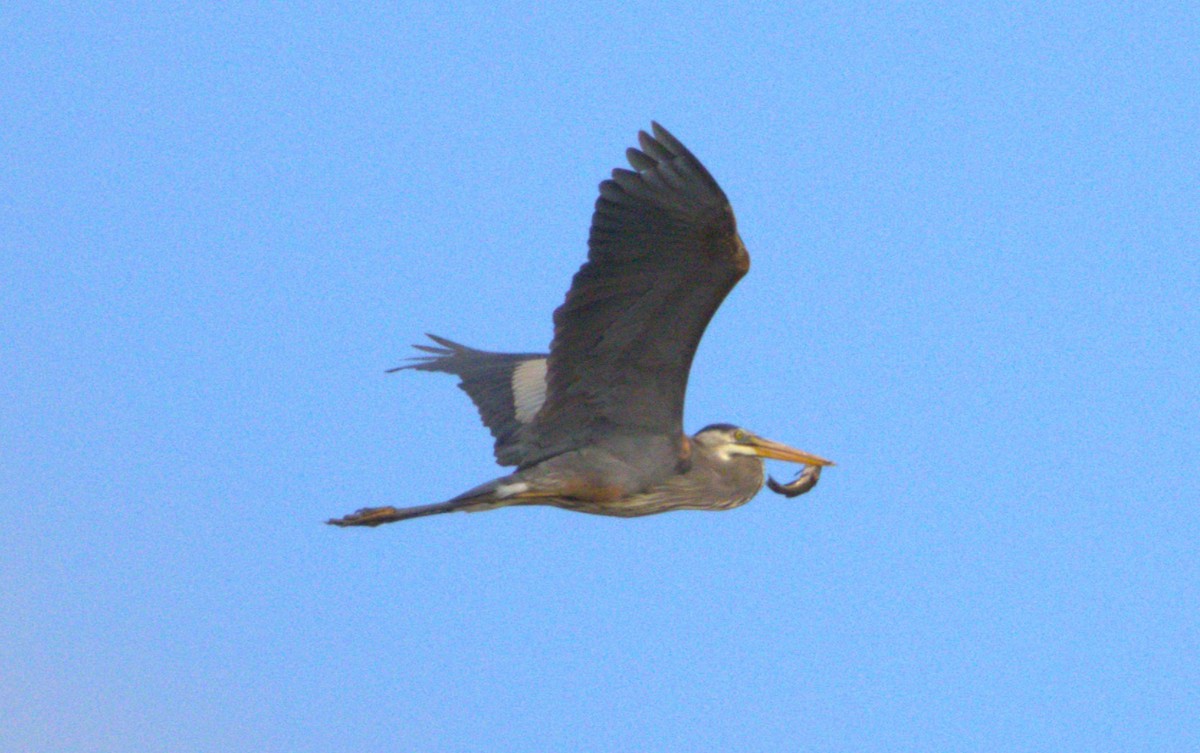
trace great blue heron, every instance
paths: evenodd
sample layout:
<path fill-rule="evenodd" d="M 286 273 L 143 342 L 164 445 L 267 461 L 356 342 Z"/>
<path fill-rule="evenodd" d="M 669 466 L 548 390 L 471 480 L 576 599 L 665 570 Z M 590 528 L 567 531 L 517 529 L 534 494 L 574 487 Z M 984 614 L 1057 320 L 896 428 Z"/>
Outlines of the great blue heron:
<path fill-rule="evenodd" d="M 595 514 L 630 517 L 683 509 L 724 510 L 745 504 L 759 491 L 764 481 L 763 457 L 806 464 L 799 478 L 787 485 L 770 482 L 775 490 L 791 497 L 810 490 L 829 461 L 726 424 L 712 424 L 690 438 L 682 432 L 683 403 L 692 359 L 706 326 L 724 298 L 749 268 L 749 258 L 725 193 L 698 160 L 670 133 L 654 122 L 653 135 L 639 132 L 640 149 L 626 150 L 633 170 L 617 169 L 601 183 L 590 230 L 588 260 L 576 274 L 564 303 L 554 313 L 554 335 L 549 354 L 503 354 L 477 350 L 431 335 L 437 346 L 415 346 L 428 354 L 405 368 L 456 374 L 494 437 L 497 463 L 517 467 L 516 472 L 482 484 L 445 502 L 406 508 L 366 508 L 328 523 L 340 526 L 369 526 L 453 511 L 478 511 L 517 505 L 546 505 Z"/>

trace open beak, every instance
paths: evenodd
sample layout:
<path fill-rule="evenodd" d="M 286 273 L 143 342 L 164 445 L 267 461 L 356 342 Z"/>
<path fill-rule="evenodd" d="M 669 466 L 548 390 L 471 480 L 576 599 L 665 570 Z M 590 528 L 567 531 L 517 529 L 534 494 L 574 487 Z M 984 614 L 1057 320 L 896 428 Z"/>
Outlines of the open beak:
<path fill-rule="evenodd" d="M 758 455 L 762 457 L 798 463 L 813 466 L 833 466 L 834 462 L 802 451 L 783 444 L 755 436 L 751 439 L 750 444 Z"/>

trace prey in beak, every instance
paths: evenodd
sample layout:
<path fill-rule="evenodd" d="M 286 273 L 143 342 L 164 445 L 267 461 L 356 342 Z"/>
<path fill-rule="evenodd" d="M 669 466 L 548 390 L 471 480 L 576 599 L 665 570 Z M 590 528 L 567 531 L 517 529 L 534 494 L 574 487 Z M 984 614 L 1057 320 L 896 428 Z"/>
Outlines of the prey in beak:
<path fill-rule="evenodd" d="M 749 443 L 761 457 L 805 464 L 806 466 L 792 482 L 784 484 L 769 476 L 766 485 L 773 491 L 786 497 L 793 498 L 801 495 L 813 489 L 819 480 L 822 467 L 836 465 L 833 462 L 780 443 L 754 436 Z"/>

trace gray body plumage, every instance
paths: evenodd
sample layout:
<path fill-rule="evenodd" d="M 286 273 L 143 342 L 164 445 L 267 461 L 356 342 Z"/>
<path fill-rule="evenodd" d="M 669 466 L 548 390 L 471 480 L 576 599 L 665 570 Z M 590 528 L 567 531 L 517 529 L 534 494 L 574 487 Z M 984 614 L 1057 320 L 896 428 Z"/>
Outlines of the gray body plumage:
<path fill-rule="evenodd" d="M 704 429 L 692 438 L 692 452 L 700 457 L 681 462 L 676 445 L 660 435 L 610 434 L 593 445 L 574 450 L 462 494 L 457 500 L 471 499 L 502 486 L 525 482 L 537 487 L 563 484 L 570 478 L 593 478 L 592 486 L 608 485 L 620 489 L 626 494 L 602 505 L 591 505 L 588 500 L 560 498 L 555 505 L 583 512 L 628 517 L 680 509 L 728 509 L 747 503 L 760 489 L 765 478 L 762 460 L 745 454 L 722 458 L 716 450 L 737 428 L 730 425 L 715 425 Z M 522 465 L 522 430 L 529 422 L 520 420 L 516 394 L 522 370 L 530 373 L 529 364 L 545 362 L 545 354 L 502 354 L 473 349 L 438 336 L 429 335 L 440 347 L 416 346 L 430 355 L 419 357 L 419 362 L 392 370 L 413 369 L 458 375 L 460 388 L 474 401 L 483 422 L 493 432 L 497 462 L 503 465 Z M 680 492 L 693 487 L 708 490 L 703 502 Z"/>
<path fill-rule="evenodd" d="M 494 437 L 496 462 L 517 469 L 439 504 L 405 508 L 369 508 L 329 522 L 338 525 L 372 525 L 456 510 L 475 511 L 518 505 L 549 505 L 588 513 L 629 517 L 682 509 L 728 509 L 745 503 L 757 493 L 764 481 L 762 456 L 821 466 L 829 462 L 725 424 L 712 425 L 689 438 L 682 433 L 683 406 L 691 364 L 701 336 L 719 305 L 749 268 L 749 256 L 737 232 L 734 214 L 721 188 L 689 150 L 656 123 L 652 134 L 639 133 L 639 148 L 626 151 L 632 170 L 616 169 L 600 186 L 588 242 L 588 259 L 574 277 L 564 303 L 554 312 L 554 336 L 548 353 L 505 354 L 477 350 L 431 334 L 434 345 L 415 346 L 425 354 L 400 368 L 455 374 Z"/>

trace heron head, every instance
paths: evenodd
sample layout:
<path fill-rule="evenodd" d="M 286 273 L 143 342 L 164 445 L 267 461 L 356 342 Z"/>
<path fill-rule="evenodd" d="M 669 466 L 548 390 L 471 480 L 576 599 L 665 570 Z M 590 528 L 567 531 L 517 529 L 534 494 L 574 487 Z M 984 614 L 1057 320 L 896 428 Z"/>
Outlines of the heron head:
<path fill-rule="evenodd" d="M 745 429 L 729 424 L 718 423 L 704 427 L 694 437 L 695 441 L 723 459 L 728 460 L 738 456 L 747 456 L 774 459 L 816 466 L 831 466 L 833 462 L 777 442 L 760 437 Z"/>

